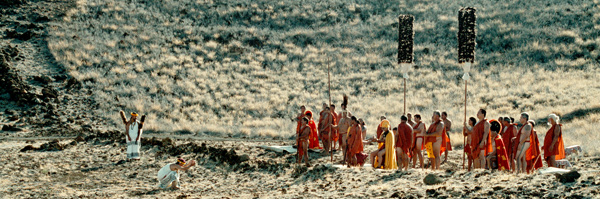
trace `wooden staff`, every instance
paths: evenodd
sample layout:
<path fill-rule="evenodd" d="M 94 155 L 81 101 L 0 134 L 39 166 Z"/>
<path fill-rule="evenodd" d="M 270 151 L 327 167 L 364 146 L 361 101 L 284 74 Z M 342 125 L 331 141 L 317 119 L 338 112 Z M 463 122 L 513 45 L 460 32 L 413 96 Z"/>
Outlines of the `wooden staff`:
<path fill-rule="evenodd" d="M 463 132 L 463 136 L 465 134 L 466 122 L 467 98 L 467 80 L 465 80 L 465 97 L 464 114 Z M 465 159 L 466 153 L 463 153 L 463 170 L 465 167 Z M 467 146 L 466 145 L 466 140 L 467 136 L 464 136 L 463 143 L 463 147 Z"/>
<path fill-rule="evenodd" d="M 330 121 L 329 126 L 330 124 L 329 139 L 330 145 L 331 161 L 333 165 L 333 146 L 332 131 L 332 127 L 331 127 L 333 120 L 333 118 L 331 118 Z M 330 75 L 330 58 L 328 58 L 328 65 L 327 63 L 328 69 L 328 88 L 329 102 L 329 106 L 331 106 L 331 92 Z M 331 115 L 331 110 L 330 113 Z"/>
<path fill-rule="evenodd" d="M 404 78 L 404 114 L 402 115 L 406 115 L 406 78 Z"/>

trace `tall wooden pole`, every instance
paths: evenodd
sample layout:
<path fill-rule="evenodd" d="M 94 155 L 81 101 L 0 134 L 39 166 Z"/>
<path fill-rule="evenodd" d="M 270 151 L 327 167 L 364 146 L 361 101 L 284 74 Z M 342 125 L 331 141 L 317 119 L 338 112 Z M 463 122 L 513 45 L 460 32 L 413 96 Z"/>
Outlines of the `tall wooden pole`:
<path fill-rule="evenodd" d="M 465 132 L 466 122 L 467 104 L 467 80 L 465 80 L 465 98 L 464 111 L 464 115 L 463 132 L 463 136 Z M 463 153 L 463 170 L 465 167 L 465 157 L 466 153 Z M 466 146 L 466 136 L 464 136 L 463 143 L 463 147 Z"/>
<path fill-rule="evenodd" d="M 330 126 L 329 137 L 330 147 L 331 161 L 333 165 L 333 143 L 332 130 L 333 130 L 331 126 L 333 121 L 333 118 L 331 118 L 330 121 Z M 331 106 L 331 91 L 330 74 L 330 58 L 328 58 L 328 64 L 327 62 L 328 70 L 328 87 L 329 103 L 330 108 Z M 330 113 L 331 115 L 331 110 Z"/>
<path fill-rule="evenodd" d="M 406 115 L 406 78 L 404 78 L 404 114 L 402 115 Z"/>

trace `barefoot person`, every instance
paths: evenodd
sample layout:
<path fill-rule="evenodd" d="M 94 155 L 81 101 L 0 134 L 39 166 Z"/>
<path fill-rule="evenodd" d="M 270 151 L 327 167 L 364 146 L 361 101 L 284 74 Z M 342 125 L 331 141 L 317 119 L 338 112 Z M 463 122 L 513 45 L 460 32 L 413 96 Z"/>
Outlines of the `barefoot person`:
<path fill-rule="evenodd" d="M 526 153 L 527 165 L 527 173 L 531 173 L 539 168 L 543 167 L 542 159 L 541 154 L 539 139 L 538 140 L 537 132 L 535 129 L 535 125 L 536 125 L 535 121 L 531 120 L 527 121 L 531 124 L 532 128 L 532 132 L 530 136 L 530 144 L 529 148 Z"/>
<path fill-rule="evenodd" d="M 348 111 L 342 111 L 339 123 L 336 125 L 332 125 L 332 126 L 334 130 L 335 131 L 339 132 L 341 144 L 342 149 L 344 158 L 343 162 L 346 162 L 346 155 L 347 149 L 346 151 L 348 135 L 348 130 L 352 124 L 351 125 L 352 121 L 347 112 Z"/>
<path fill-rule="evenodd" d="M 308 147 L 310 148 L 308 149 L 321 149 L 321 148 L 319 144 L 319 136 L 317 127 L 313 119 L 313 113 L 310 111 L 306 111 L 305 115 L 308 120 L 308 125 L 310 129 L 309 143 Z"/>
<path fill-rule="evenodd" d="M 420 167 L 418 168 L 423 168 L 424 166 L 424 161 L 422 151 L 424 148 L 424 134 L 426 131 L 426 126 L 421 120 L 421 115 L 419 114 L 415 114 L 415 125 L 413 125 L 413 132 L 415 141 L 414 144 L 412 151 L 413 168 L 415 168 L 416 163 L 417 159 L 417 157 L 420 163 Z"/>
<path fill-rule="evenodd" d="M 491 137 L 493 138 L 492 145 L 492 151 L 486 158 L 487 163 L 487 167 L 491 170 L 493 169 L 497 169 L 501 171 L 509 171 L 510 169 L 508 158 L 503 140 L 499 133 L 502 128 L 502 126 L 499 121 L 495 120 L 491 120 L 490 125 Z"/>
<path fill-rule="evenodd" d="M 397 165 L 395 149 L 395 142 L 394 135 L 389 130 L 389 125 L 390 127 L 389 121 L 385 120 L 380 124 L 381 129 L 385 129 L 385 131 L 380 135 L 379 139 L 372 139 L 373 143 L 374 142 L 380 143 L 378 149 L 370 154 L 371 165 L 372 164 L 374 168 L 393 169 L 398 169 Z"/>
<path fill-rule="evenodd" d="M 511 121 L 509 117 L 504 117 L 502 123 L 504 127 L 502 131 L 503 131 L 502 135 L 502 139 L 505 145 L 506 152 L 507 152 L 510 165 L 510 167 L 513 171 L 515 168 L 514 158 L 513 151 L 513 142 L 517 132 L 517 129 L 515 125 L 511 123 Z"/>
<path fill-rule="evenodd" d="M 336 150 L 341 150 L 341 142 L 338 129 L 332 128 L 331 131 L 332 131 L 333 141 L 333 149 Z M 339 113 L 335 112 L 335 105 L 331 104 L 330 106 L 330 110 L 332 118 L 332 125 L 337 125 L 339 120 L 338 114 Z"/>
<path fill-rule="evenodd" d="M 468 163 L 467 166 L 468 171 L 471 171 L 472 168 L 473 158 L 471 151 L 472 153 L 472 148 L 470 143 L 472 142 L 472 137 L 474 125 L 478 122 L 477 121 L 474 117 L 470 117 L 468 123 L 468 125 L 465 125 L 464 133 L 463 135 L 467 137 L 466 144 L 464 148 L 464 153 L 466 153 Z"/>
<path fill-rule="evenodd" d="M 474 168 L 485 168 L 485 156 L 492 151 L 490 129 L 490 124 L 486 118 L 486 109 L 480 109 L 477 114 L 479 120 L 474 127 L 472 136 L 471 140 L 472 156 L 474 160 Z"/>
<path fill-rule="evenodd" d="M 353 166 L 362 166 L 367 156 L 362 153 L 364 149 L 361 128 L 355 116 L 350 117 L 351 125 L 348 130 L 348 141 L 346 149 L 348 151 L 344 154 L 348 156 L 346 158 L 348 167 Z"/>
<path fill-rule="evenodd" d="M 322 139 L 323 145 L 325 150 L 323 151 L 328 155 L 330 151 L 332 146 L 332 142 L 333 134 L 331 134 L 332 127 L 331 125 L 333 122 L 333 118 L 328 106 L 325 106 L 325 109 L 320 119 L 320 123 L 322 127 L 319 130 Z"/>
<path fill-rule="evenodd" d="M 365 139 L 366 139 L 367 135 L 367 128 L 365 123 L 363 119 L 361 118 L 359 119 L 358 120 L 361 127 L 362 134 L 362 138 Z"/>
<path fill-rule="evenodd" d="M 299 134 L 297 138 L 298 148 L 297 147 L 298 152 L 298 156 L 297 161 L 298 164 L 302 162 L 303 158 L 305 160 L 307 168 L 308 167 L 310 166 L 308 157 L 308 153 L 309 137 L 311 133 L 310 127 L 308 124 L 309 120 L 305 117 L 303 118 L 302 119 L 302 127 Z"/>
<path fill-rule="evenodd" d="M 397 127 L 396 146 L 396 156 L 398 160 L 399 164 L 398 164 L 400 171 L 403 167 L 407 171 L 409 167 L 409 158 L 410 150 L 413 146 L 414 140 L 413 135 L 413 131 L 412 127 L 408 123 L 408 118 L 405 116 L 401 116 L 401 122 Z"/>
<path fill-rule="evenodd" d="M 544 153 L 544 158 L 547 163 L 549 167 L 557 167 L 556 160 L 560 160 L 565 158 L 565 152 L 563 140 L 562 135 L 562 124 L 559 123 L 560 120 L 558 115 L 553 114 L 548 115 L 548 122 L 551 127 L 547 132 L 545 136 L 543 149 Z"/>
<path fill-rule="evenodd" d="M 407 113 L 407 123 L 412 127 L 414 126 L 415 122 L 414 123 L 412 115 L 411 113 Z"/>
<path fill-rule="evenodd" d="M 179 180 L 180 176 L 179 171 L 185 171 L 189 169 L 193 166 L 197 164 L 196 163 L 193 159 L 187 165 L 185 160 L 181 158 L 178 158 L 176 163 L 170 163 L 161 168 L 158 172 L 157 178 L 159 182 L 159 188 L 164 189 L 168 188 L 175 189 L 180 189 L 179 182 Z"/>
<path fill-rule="evenodd" d="M 442 144 L 444 141 L 445 129 L 443 121 L 441 119 L 441 112 L 437 110 L 433 112 L 432 123 L 428 129 L 427 133 L 425 135 L 425 148 L 427 149 L 428 157 L 430 161 L 432 166 L 432 170 L 439 169 L 440 165 L 440 160 L 441 160 L 440 156 L 442 151 Z"/>
<path fill-rule="evenodd" d="M 300 108 L 300 112 L 297 116 L 296 119 L 297 123 L 296 134 L 299 134 L 299 132 L 302 126 L 302 118 L 306 117 L 305 116 L 306 109 L 304 105 L 303 104 Z"/>
<path fill-rule="evenodd" d="M 525 112 L 521 114 L 520 121 L 523 125 L 519 130 L 517 136 L 517 141 L 516 162 L 516 172 L 519 173 L 526 173 L 527 163 L 527 150 L 529 149 L 530 145 L 530 136 L 532 132 L 532 125 L 528 122 L 529 118 L 529 114 Z"/>
<path fill-rule="evenodd" d="M 390 122 L 386 119 L 386 116 L 380 116 L 380 121 L 381 121 L 377 128 L 376 133 L 376 137 L 379 138 L 384 131 L 389 130 L 387 131 L 392 130 L 389 127 Z M 382 126 L 384 123 L 388 124 L 388 127 L 386 128 Z"/>
<path fill-rule="evenodd" d="M 122 120 L 125 125 L 126 129 L 125 133 L 126 135 L 127 151 L 126 150 L 128 160 L 140 160 L 140 153 L 141 141 L 140 141 L 143 129 L 142 131 L 146 115 L 142 115 L 141 121 L 137 121 L 137 113 L 132 112 L 129 120 L 127 120 L 123 111 L 120 111 L 120 115 Z"/>
<path fill-rule="evenodd" d="M 442 111 L 442 120 L 444 123 L 444 127 L 446 131 L 446 142 L 442 143 L 442 145 L 445 145 L 446 149 L 444 152 L 444 161 L 441 163 L 448 161 L 448 151 L 452 151 L 452 144 L 450 141 L 450 132 L 452 129 L 452 120 L 448 119 L 448 112 L 447 114 L 445 110 L 443 113 Z"/>

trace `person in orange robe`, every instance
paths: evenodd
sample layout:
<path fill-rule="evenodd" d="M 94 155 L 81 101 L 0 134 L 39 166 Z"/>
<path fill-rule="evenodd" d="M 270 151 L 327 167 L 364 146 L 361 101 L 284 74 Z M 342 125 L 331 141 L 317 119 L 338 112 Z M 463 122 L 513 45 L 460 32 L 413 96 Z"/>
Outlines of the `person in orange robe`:
<path fill-rule="evenodd" d="M 486 117 L 486 109 L 480 109 L 477 114 L 478 119 L 479 119 L 478 123 L 474 126 L 471 140 L 471 144 L 472 156 L 474 160 L 474 168 L 485 168 L 485 156 L 492 151 L 491 139 L 490 130 L 490 124 L 485 117 Z"/>
<path fill-rule="evenodd" d="M 325 106 L 325 110 L 324 110 L 321 122 L 322 124 L 319 130 L 322 140 L 325 151 L 323 151 L 327 154 L 329 154 L 329 152 L 333 152 L 332 149 L 332 140 L 333 136 L 331 131 L 333 127 L 332 128 L 333 117 L 330 111 L 328 106 Z"/>
<path fill-rule="evenodd" d="M 432 123 L 428 129 L 427 133 L 424 135 L 425 139 L 425 146 L 432 166 L 432 170 L 439 169 L 441 162 L 441 155 L 445 150 L 445 146 L 441 143 L 446 143 L 447 136 L 446 136 L 444 124 L 441 118 L 441 112 L 436 110 L 433 114 L 432 119 Z"/>
<path fill-rule="evenodd" d="M 513 148 L 513 140 L 516 136 L 517 129 L 515 125 L 511 123 L 511 119 L 508 117 L 503 117 L 502 123 L 504 127 L 502 130 L 503 132 L 501 133 L 502 139 L 505 145 L 506 152 L 507 152 L 511 170 L 512 169 L 514 169 L 515 165 L 514 161 Z"/>
<path fill-rule="evenodd" d="M 530 138 L 531 142 L 530 146 L 526 153 L 527 157 L 527 173 L 532 173 L 533 171 L 543 167 L 543 166 L 539 141 L 537 134 L 537 131 L 534 130 L 535 124 L 536 126 L 535 121 L 531 120 L 529 120 L 529 122 L 532 126 L 532 133 L 530 134 Z"/>
<path fill-rule="evenodd" d="M 533 145 L 531 137 L 533 133 L 533 129 L 532 125 L 529 121 L 529 114 L 525 112 L 521 113 L 520 121 L 522 125 L 517 134 L 515 141 L 515 145 L 517 145 L 516 153 L 515 158 L 516 156 L 516 165 L 515 172 L 519 173 L 523 173 L 527 172 L 527 168 L 530 163 L 526 160 L 530 157 L 526 154 L 530 153 L 529 148 Z"/>
<path fill-rule="evenodd" d="M 321 149 L 321 148 L 319 144 L 319 137 L 317 127 L 312 117 L 313 115 L 311 111 L 306 111 L 305 114 L 308 119 L 309 119 L 308 124 L 309 127 L 311 131 L 309 138 L 309 149 Z"/>
<path fill-rule="evenodd" d="M 341 144 L 342 140 L 340 138 L 337 128 L 332 128 L 333 142 L 333 149 L 336 150 L 341 150 L 342 142 Z M 338 113 L 335 112 L 335 105 L 331 104 L 330 106 L 330 110 L 332 115 L 332 124 L 334 125 L 338 125 Z M 340 144 L 338 145 L 336 147 L 336 144 Z"/>
<path fill-rule="evenodd" d="M 502 129 L 502 126 L 498 120 L 490 120 L 490 130 L 492 138 L 494 138 L 493 145 L 493 151 L 486 157 L 487 163 L 487 167 L 492 170 L 497 169 L 501 171 L 506 171 L 510 170 L 510 168 L 507 154 L 503 140 L 499 133 Z"/>
<path fill-rule="evenodd" d="M 413 135 L 413 131 L 412 127 L 408 123 L 408 118 L 404 114 L 401 118 L 401 123 L 397 126 L 396 145 L 396 155 L 398 162 L 399 169 L 405 168 L 407 171 L 409 167 L 409 158 L 410 150 L 413 146 L 412 147 L 414 140 Z"/>
<path fill-rule="evenodd" d="M 301 163 L 303 158 L 305 160 L 307 168 L 308 167 L 310 167 L 308 156 L 308 141 L 310 134 L 311 131 L 309 126 L 308 125 L 308 117 L 307 119 L 306 117 L 302 119 L 302 123 L 303 127 L 301 128 L 300 133 L 297 139 L 298 144 L 299 143 L 297 151 L 298 151 L 298 156 L 297 163 Z"/>
<path fill-rule="evenodd" d="M 470 116 L 468 125 L 465 125 L 464 128 L 464 133 L 463 135 L 467 137 L 464 149 L 464 153 L 466 154 L 467 158 L 467 163 L 468 161 L 467 167 L 468 171 L 471 171 L 472 165 L 473 164 L 472 149 L 471 145 L 472 139 L 473 129 L 477 121 L 474 117 L 471 117 Z"/>
<path fill-rule="evenodd" d="M 560 160 L 565 158 L 565 149 L 562 134 L 562 124 L 559 123 L 560 119 L 556 114 L 550 114 L 548 117 L 548 123 L 552 126 L 547 132 L 544 140 L 544 144 L 542 148 L 544 152 L 544 157 L 549 167 L 557 167 L 556 160 Z"/>
<path fill-rule="evenodd" d="M 324 124 L 323 121 L 325 117 L 325 109 L 328 107 L 326 103 L 323 103 L 322 108 L 322 109 L 319 114 L 319 119 L 317 125 L 317 126 L 319 130 L 319 132 L 321 132 L 320 129 L 322 129 Z M 322 134 L 319 135 L 322 136 L 324 135 Z M 319 138 L 323 139 L 321 137 Z"/>
<path fill-rule="evenodd" d="M 362 135 L 361 128 L 357 119 L 354 115 L 351 118 L 351 126 L 348 130 L 348 145 L 346 155 L 349 156 L 345 159 L 348 161 L 348 167 L 353 166 L 361 166 L 364 162 L 366 155 L 362 154 L 364 148 Z"/>
<path fill-rule="evenodd" d="M 450 132 L 451 134 L 452 122 L 451 120 L 447 118 L 447 112 L 443 111 L 445 112 L 442 112 L 442 120 L 443 120 L 446 133 L 446 138 L 442 145 L 445 147 L 444 157 L 442 164 L 446 162 L 448 157 L 448 152 L 451 151 L 452 151 L 452 146 L 449 136 Z"/>

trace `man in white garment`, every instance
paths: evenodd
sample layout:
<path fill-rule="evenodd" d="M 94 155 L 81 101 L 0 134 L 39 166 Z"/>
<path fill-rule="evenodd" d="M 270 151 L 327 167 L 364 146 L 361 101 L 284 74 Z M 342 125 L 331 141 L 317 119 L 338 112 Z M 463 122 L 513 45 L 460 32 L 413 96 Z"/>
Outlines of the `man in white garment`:
<path fill-rule="evenodd" d="M 159 182 L 159 188 L 164 189 L 169 188 L 176 189 L 180 189 L 179 182 L 179 175 L 180 177 L 179 171 L 185 171 L 189 169 L 197 163 L 193 160 L 192 159 L 188 165 L 185 160 L 181 158 L 178 158 L 176 163 L 171 163 L 167 164 L 160 169 L 158 173 L 157 178 Z"/>
<path fill-rule="evenodd" d="M 126 130 L 125 129 L 127 148 L 127 160 L 140 160 L 140 154 L 141 140 L 140 142 L 144 121 L 146 116 L 144 115 L 142 116 L 141 121 L 137 121 L 137 113 L 132 112 L 129 120 L 127 120 L 123 111 L 120 111 L 120 115 L 123 122 L 125 124 Z"/>

